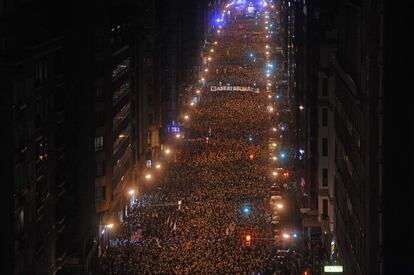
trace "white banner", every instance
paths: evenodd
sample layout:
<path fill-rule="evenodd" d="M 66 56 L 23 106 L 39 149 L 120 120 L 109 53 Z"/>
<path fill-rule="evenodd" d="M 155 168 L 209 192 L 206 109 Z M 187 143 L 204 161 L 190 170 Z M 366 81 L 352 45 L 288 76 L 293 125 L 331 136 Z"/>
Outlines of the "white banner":
<path fill-rule="evenodd" d="M 237 86 L 211 86 L 210 90 L 213 91 L 245 91 L 259 93 L 259 88 L 255 88 L 248 86 L 249 87 Z"/>

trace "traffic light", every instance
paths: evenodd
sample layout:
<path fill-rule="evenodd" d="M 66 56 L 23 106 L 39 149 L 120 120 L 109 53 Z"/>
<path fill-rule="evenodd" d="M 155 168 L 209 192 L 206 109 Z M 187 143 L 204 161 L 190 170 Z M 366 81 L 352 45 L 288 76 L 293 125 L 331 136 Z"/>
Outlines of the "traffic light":
<path fill-rule="evenodd" d="M 246 235 L 245 240 L 245 244 L 246 246 L 250 246 L 251 244 L 251 236 L 250 235 Z"/>

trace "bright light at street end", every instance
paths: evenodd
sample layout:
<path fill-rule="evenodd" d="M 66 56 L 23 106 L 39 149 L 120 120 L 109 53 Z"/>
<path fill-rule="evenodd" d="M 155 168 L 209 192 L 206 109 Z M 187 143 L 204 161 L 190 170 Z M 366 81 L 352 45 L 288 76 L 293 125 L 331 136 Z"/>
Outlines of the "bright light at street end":
<path fill-rule="evenodd" d="M 186 114 L 184 117 L 185 120 L 188 120 L 189 118 L 188 114 L 187 116 Z"/>
<path fill-rule="evenodd" d="M 275 176 L 279 175 L 278 174 L 278 172 L 273 172 L 272 174 Z"/>
<path fill-rule="evenodd" d="M 110 229 L 113 228 L 114 225 L 111 223 L 112 224 L 107 224 L 106 227 Z"/>
<path fill-rule="evenodd" d="M 275 157 L 272 157 L 273 160 L 277 160 L 279 158 Z"/>
<path fill-rule="evenodd" d="M 216 41 L 215 40 L 214 45 L 217 45 L 219 43 Z"/>
<path fill-rule="evenodd" d="M 146 175 L 145 176 L 146 179 L 151 179 L 152 177 L 152 175 L 150 174 L 148 174 Z"/>
<path fill-rule="evenodd" d="M 207 68 L 203 71 L 208 72 L 208 68 Z"/>
<path fill-rule="evenodd" d="M 193 101 L 192 103 L 191 101 L 190 106 L 194 106 L 195 105 Z"/>
<path fill-rule="evenodd" d="M 170 149 L 166 149 L 165 152 L 166 154 L 170 154 L 171 153 Z"/>
<path fill-rule="evenodd" d="M 277 132 L 277 128 L 272 128 L 272 131 Z"/>
<path fill-rule="evenodd" d="M 176 138 L 180 138 L 182 136 L 180 134 L 176 134 Z"/>
<path fill-rule="evenodd" d="M 131 195 L 132 195 L 136 192 L 134 190 L 130 190 L 128 193 Z"/>
<path fill-rule="evenodd" d="M 160 163 L 159 165 L 158 163 L 155 167 L 158 169 L 162 168 L 161 167 Z"/>
<path fill-rule="evenodd" d="M 290 235 L 285 233 L 283 234 L 283 238 L 288 239 L 290 238 Z"/>
<path fill-rule="evenodd" d="M 211 61 L 213 59 L 210 57 L 208 57 L 208 61 Z"/>
<path fill-rule="evenodd" d="M 284 206 L 282 204 L 278 204 L 275 206 L 279 209 L 282 209 Z"/>
<path fill-rule="evenodd" d="M 299 105 L 299 109 L 302 110 L 305 108 L 301 105 L 300 107 Z"/>
<path fill-rule="evenodd" d="M 268 95 L 268 98 L 271 99 L 273 97 L 270 95 Z"/>

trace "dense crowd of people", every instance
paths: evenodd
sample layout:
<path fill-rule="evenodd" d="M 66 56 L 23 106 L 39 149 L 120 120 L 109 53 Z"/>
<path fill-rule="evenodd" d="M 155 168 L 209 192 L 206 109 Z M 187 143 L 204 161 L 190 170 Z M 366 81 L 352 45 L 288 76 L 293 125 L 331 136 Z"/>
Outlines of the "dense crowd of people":
<path fill-rule="evenodd" d="M 263 93 L 228 91 L 203 93 L 201 102 L 192 111 L 190 120 L 183 126 L 186 138 L 176 150 L 176 160 L 171 163 L 158 186 L 140 196 L 137 203 L 129 212 L 125 220 L 111 236 L 111 243 L 102 256 L 100 266 L 102 274 L 216 274 L 220 273 L 257 274 L 272 270 L 273 264 L 269 257 L 274 249 L 273 243 L 265 240 L 273 237 L 269 196 L 269 152 L 268 143 L 271 126 L 276 121 L 267 110 L 270 103 L 269 98 Z M 216 67 L 221 72 L 226 69 L 226 73 L 212 74 L 210 81 L 260 82 L 263 66 L 252 66 L 242 69 L 232 65 L 232 59 L 239 60 L 243 59 L 247 52 L 255 47 L 263 49 L 266 41 L 255 34 L 252 40 L 248 40 L 239 34 L 240 30 L 257 30 L 254 19 L 241 21 L 228 27 L 234 29 L 234 36 L 222 38 L 226 42 L 223 47 L 216 51 L 217 62 Z M 246 235 L 251 235 L 254 239 L 248 246 L 244 239 Z M 232 51 L 231 55 L 227 55 L 227 50 Z M 241 43 L 234 43 L 239 38 Z"/>

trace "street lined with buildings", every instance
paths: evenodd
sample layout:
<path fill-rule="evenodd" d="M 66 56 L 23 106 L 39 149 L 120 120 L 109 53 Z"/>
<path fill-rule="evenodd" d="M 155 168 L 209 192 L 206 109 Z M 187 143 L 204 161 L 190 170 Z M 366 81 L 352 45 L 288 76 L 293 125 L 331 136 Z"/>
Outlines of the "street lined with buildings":
<path fill-rule="evenodd" d="M 280 97 L 285 97 L 284 92 L 278 95 L 274 92 L 279 82 L 277 65 L 283 61 L 278 60 L 272 50 L 276 34 L 275 27 L 276 7 L 266 2 L 256 5 L 230 2 L 216 19 L 216 30 L 210 36 L 204 48 L 203 69 L 198 83 L 187 97 L 181 116 L 182 126 L 171 136 L 172 140 L 163 150 L 162 168 L 158 171 L 149 172 L 145 177 L 146 182 L 153 182 L 153 186 L 146 191 L 141 190 L 124 222 L 108 229 L 109 246 L 102 259 L 103 272 L 134 273 L 156 272 L 177 273 L 268 272 L 279 274 L 299 274 L 303 268 L 303 239 L 296 199 L 297 189 L 290 174 L 292 159 L 296 157 L 290 148 L 287 137 L 290 130 L 285 122 L 278 118 L 287 112 L 279 110 Z"/>

